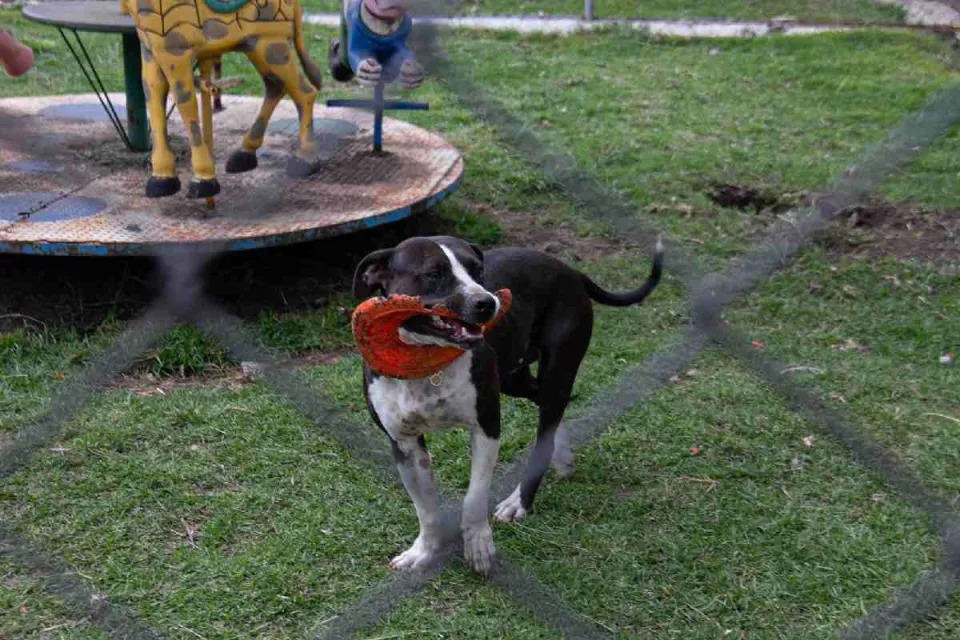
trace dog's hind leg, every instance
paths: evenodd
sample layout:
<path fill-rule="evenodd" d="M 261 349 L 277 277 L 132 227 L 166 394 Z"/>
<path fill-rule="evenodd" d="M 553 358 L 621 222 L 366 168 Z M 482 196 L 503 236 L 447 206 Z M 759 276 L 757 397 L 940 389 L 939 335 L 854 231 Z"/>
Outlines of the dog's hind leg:
<path fill-rule="evenodd" d="M 530 371 L 530 365 L 523 365 L 506 376 L 502 383 L 502 393 L 512 397 L 523 398 L 528 399 L 534 402 L 538 402 L 539 392 L 539 384 Z"/>
<path fill-rule="evenodd" d="M 579 364 L 583 354 L 566 352 L 561 359 L 556 351 L 541 355 L 539 372 L 540 388 L 545 391 L 540 396 L 540 411 L 537 438 L 521 482 L 511 495 L 499 504 L 495 512 L 495 518 L 504 522 L 520 520 L 531 509 L 535 495 L 543 476 L 554 458 L 558 427 L 570 397 Z M 560 445 L 569 447 L 564 433 Z"/>
<path fill-rule="evenodd" d="M 413 545 L 405 551 L 391 560 L 390 565 L 393 569 L 403 570 L 423 568 L 435 561 L 439 550 L 443 542 L 439 506 L 439 495 L 424 439 L 422 435 L 418 438 L 402 438 L 396 441 L 391 440 L 398 469 L 405 487 L 414 503 L 420 525 L 420 532 Z"/>

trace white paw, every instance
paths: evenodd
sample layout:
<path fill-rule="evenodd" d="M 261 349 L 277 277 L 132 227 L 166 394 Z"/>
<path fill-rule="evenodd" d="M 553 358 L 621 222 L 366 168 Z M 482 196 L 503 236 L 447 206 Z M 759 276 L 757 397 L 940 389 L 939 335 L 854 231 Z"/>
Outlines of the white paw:
<path fill-rule="evenodd" d="M 513 522 L 521 519 L 528 513 L 521 503 L 520 490 L 519 484 L 512 494 L 498 505 L 493 516 L 500 522 Z"/>
<path fill-rule="evenodd" d="M 360 62 L 357 69 L 356 76 L 360 84 L 367 86 L 372 86 L 379 83 L 382 75 L 382 67 L 374 58 L 369 58 Z"/>
<path fill-rule="evenodd" d="M 436 558 L 436 552 L 432 545 L 429 545 L 423 542 L 422 536 L 419 536 L 411 547 L 391 560 L 390 565 L 391 568 L 399 571 L 414 570 L 425 567 L 432 563 Z"/>
<path fill-rule="evenodd" d="M 467 562 L 474 570 L 483 575 L 488 575 L 494 565 L 496 552 L 489 523 L 485 522 L 482 525 L 464 529 L 463 535 L 464 545 L 464 555 Z"/>

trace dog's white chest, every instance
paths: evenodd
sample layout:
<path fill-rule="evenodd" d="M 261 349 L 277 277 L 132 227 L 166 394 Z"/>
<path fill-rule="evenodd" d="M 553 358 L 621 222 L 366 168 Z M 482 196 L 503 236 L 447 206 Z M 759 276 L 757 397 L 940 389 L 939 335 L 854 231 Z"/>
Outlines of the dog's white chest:
<path fill-rule="evenodd" d="M 471 378 L 472 355 L 469 351 L 445 368 L 438 384 L 428 379 L 408 380 L 380 377 L 373 381 L 368 390 L 369 399 L 382 424 L 392 438 L 415 437 L 425 432 L 457 426 L 473 427 L 478 425 L 476 407 L 477 393 Z"/>

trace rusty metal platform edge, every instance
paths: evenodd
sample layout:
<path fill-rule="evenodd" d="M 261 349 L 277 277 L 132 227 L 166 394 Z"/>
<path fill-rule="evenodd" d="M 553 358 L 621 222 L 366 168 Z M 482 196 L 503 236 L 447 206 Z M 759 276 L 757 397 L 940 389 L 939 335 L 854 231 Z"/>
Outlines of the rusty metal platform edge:
<path fill-rule="evenodd" d="M 425 212 L 438 204 L 458 189 L 463 176 L 464 164 L 462 158 L 450 169 L 456 172 L 452 179 L 448 177 L 442 181 L 445 185 L 436 192 L 425 198 L 399 208 L 364 218 L 333 225 L 257 237 L 236 238 L 224 241 L 207 241 L 168 243 L 110 243 L 26 241 L 0 241 L 0 253 L 45 256 L 85 256 L 100 257 L 123 256 L 151 256 L 173 247 L 188 245 L 198 247 L 206 245 L 215 246 L 220 250 L 229 252 L 254 250 L 305 242 L 347 234 L 399 221 Z"/>

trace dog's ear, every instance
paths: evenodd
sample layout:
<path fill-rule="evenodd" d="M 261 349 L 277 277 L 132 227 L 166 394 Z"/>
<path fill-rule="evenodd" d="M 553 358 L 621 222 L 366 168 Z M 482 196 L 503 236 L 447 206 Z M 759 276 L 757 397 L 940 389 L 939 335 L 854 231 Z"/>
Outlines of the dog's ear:
<path fill-rule="evenodd" d="M 393 248 L 375 251 L 366 256 L 359 264 L 355 272 L 353 284 L 353 293 L 356 298 L 363 299 L 370 297 L 377 291 L 385 288 L 389 269 L 389 262 L 394 252 Z"/>

